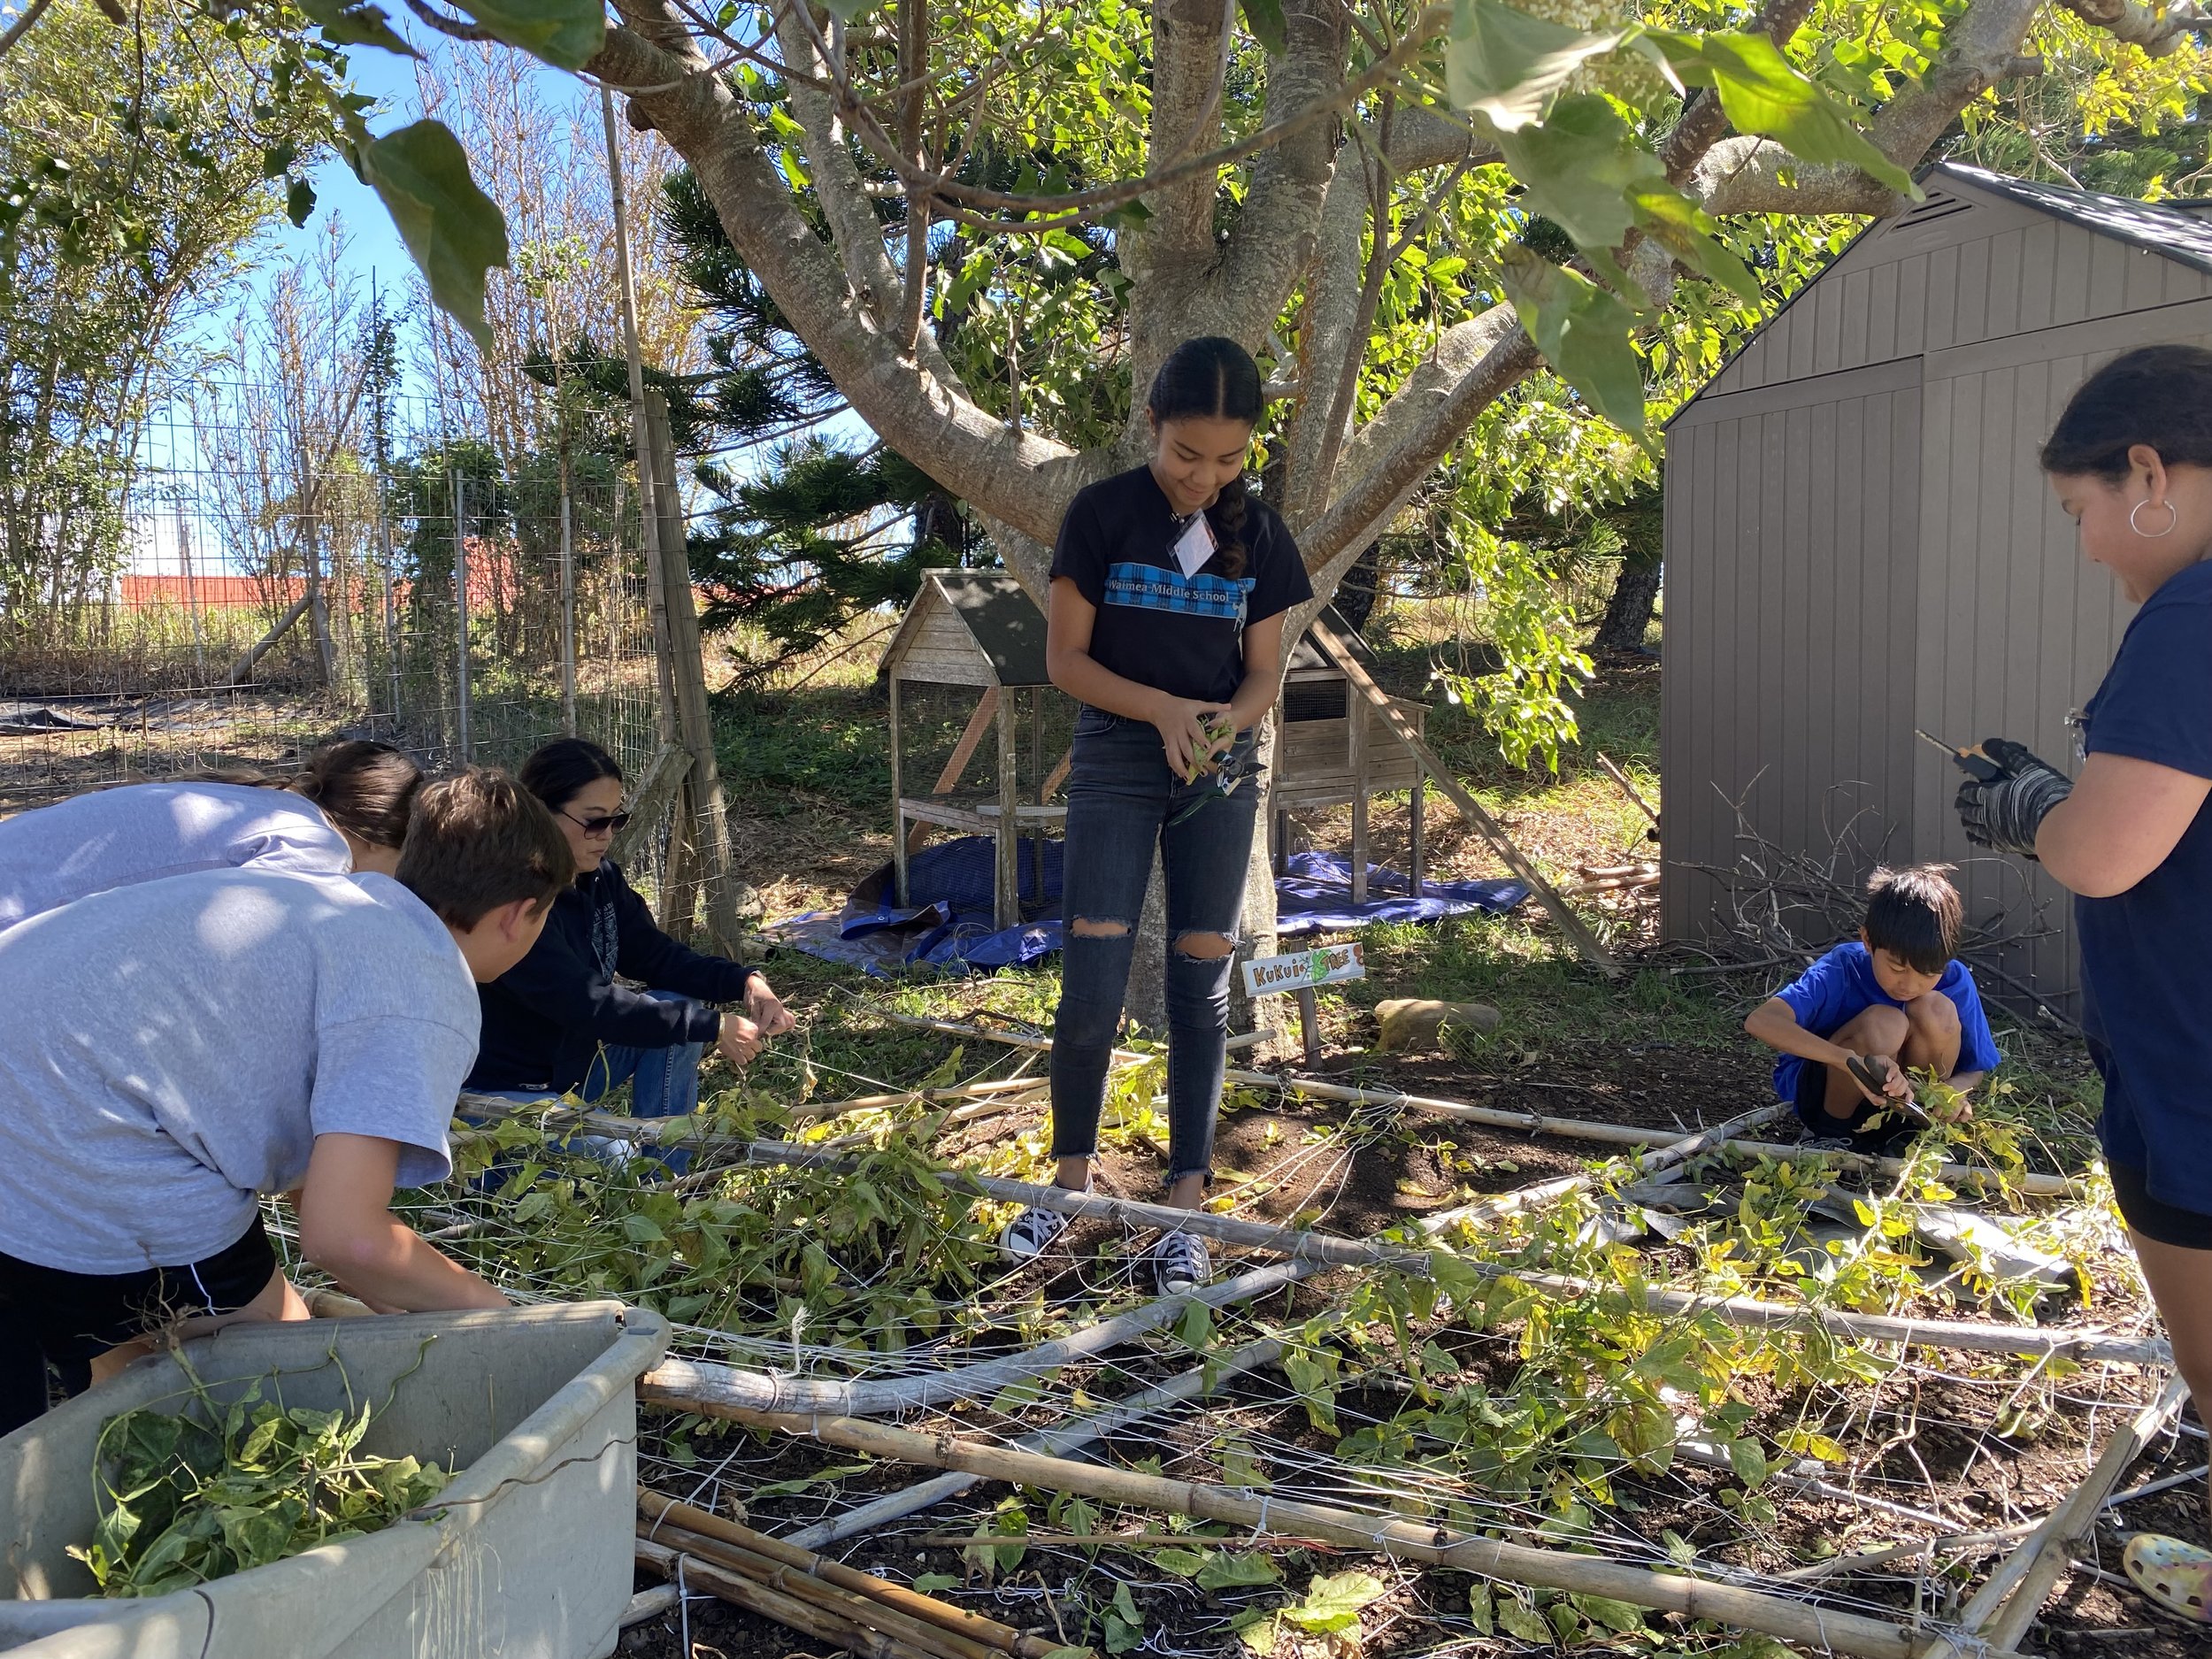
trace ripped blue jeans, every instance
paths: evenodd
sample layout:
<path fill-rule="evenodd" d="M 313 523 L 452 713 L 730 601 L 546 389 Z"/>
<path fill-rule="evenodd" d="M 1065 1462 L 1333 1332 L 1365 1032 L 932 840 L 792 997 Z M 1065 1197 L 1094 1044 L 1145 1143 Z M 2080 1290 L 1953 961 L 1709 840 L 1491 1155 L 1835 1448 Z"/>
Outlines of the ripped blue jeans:
<path fill-rule="evenodd" d="M 1237 938 L 1262 784 L 1249 771 L 1254 732 L 1243 733 L 1225 759 L 1225 772 L 1247 774 L 1234 792 L 1224 795 L 1210 778 L 1187 785 L 1170 771 L 1159 733 L 1151 724 L 1085 708 L 1078 718 L 1068 791 L 1064 887 L 1063 981 L 1050 1062 L 1054 1157 L 1094 1156 L 1111 1051 L 1119 1029 L 1139 921 L 1156 846 L 1164 873 L 1167 933 L 1165 995 L 1169 1042 L 1170 1181 L 1209 1172 L 1225 1064 L 1232 955 L 1187 955 L 1182 944 Z M 1086 923 L 1116 931 L 1086 932 Z"/>

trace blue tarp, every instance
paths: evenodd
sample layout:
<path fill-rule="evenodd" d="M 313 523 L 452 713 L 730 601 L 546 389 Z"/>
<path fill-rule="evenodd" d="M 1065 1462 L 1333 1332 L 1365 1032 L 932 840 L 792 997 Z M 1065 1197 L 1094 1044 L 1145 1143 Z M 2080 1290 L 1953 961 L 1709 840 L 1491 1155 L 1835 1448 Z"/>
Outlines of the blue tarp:
<path fill-rule="evenodd" d="M 812 955 L 886 974 L 916 964 L 980 972 L 1034 962 L 1061 948 L 1060 902 L 1063 842 L 1042 840 L 1042 881 L 1040 888 L 1037 839 L 1023 838 L 1018 862 L 1022 923 L 1001 931 L 992 925 L 993 841 L 979 835 L 932 843 L 910 860 L 908 905 L 895 903 L 892 868 L 887 863 L 860 883 L 839 913 L 809 912 L 766 930 L 772 938 Z M 1351 901 L 1349 861 L 1331 853 L 1293 854 L 1277 883 L 1279 932 L 1285 935 L 1353 930 L 1377 922 L 1423 921 L 1471 912 L 1502 913 L 1526 898 L 1526 886 L 1514 880 L 1428 881 L 1421 898 L 1411 897 L 1408 878 L 1385 867 L 1369 865 L 1369 898 L 1356 907 Z"/>
<path fill-rule="evenodd" d="M 1348 858 L 1331 853 L 1308 852 L 1290 855 L 1286 873 L 1277 878 L 1278 931 L 1285 938 L 1309 933 L 1349 931 L 1371 924 L 1438 920 L 1444 916 L 1478 912 L 1502 914 L 1528 897 L 1528 886 L 1517 880 L 1501 879 L 1450 881 L 1425 880 L 1422 896 L 1413 897 L 1409 877 L 1383 866 L 1368 865 L 1368 898 L 1357 906 L 1351 900 L 1351 866 Z"/>

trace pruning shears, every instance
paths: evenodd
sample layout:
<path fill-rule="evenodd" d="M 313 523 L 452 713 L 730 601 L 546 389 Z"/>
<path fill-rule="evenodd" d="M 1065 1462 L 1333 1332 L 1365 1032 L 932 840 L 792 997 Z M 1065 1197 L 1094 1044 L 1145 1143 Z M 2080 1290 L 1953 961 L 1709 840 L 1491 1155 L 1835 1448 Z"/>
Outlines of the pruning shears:
<path fill-rule="evenodd" d="M 1961 748 L 1952 745 L 1916 726 L 1916 735 L 1945 753 L 1959 769 L 1979 782 L 1986 783 L 1997 781 L 2008 775 L 2005 767 L 1986 755 L 1980 747 Z"/>
<path fill-rule="evenodd" d="M 1847 1063 L 1847 1070 L 1879 1104 L 1884 1111 L 1893 1110 L 1911 1122 L 1924 1127 L 1932 1121 L 1913 1098 L 1891 1096 L 1886 1093 L 1888 1074 L 1871 1056 L 1854 1056 Z"/>

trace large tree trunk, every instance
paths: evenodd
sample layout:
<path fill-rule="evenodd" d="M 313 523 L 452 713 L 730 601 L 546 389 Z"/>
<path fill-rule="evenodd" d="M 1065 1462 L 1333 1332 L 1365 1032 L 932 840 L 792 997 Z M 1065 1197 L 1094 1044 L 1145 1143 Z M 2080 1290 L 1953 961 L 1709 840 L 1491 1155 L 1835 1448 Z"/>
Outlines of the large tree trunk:
<path fill-rule="evenodd" d="M 1661 587 L 1663 565 L 1657 561 L 1624 560 L 1603 618 L 1590 643 L 1595 650 L 1624 653 L 1641 651 Z"/>

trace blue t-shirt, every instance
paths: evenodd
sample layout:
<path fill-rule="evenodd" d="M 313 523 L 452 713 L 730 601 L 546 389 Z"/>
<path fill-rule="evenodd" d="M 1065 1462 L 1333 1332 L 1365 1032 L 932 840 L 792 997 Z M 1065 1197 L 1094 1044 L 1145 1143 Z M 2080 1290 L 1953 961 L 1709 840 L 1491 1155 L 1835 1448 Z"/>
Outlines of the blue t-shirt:
<path fill-rule="evenodd" d="M 1867 946 L 1855 941 L 1836 947 L 1811 964 L 1800 978 L 1775 994 L 1792 1009 L 1801 1029 L 1827 1039 L 1870 1006 L 1903 1007 L 1879 987 Z M 1961 1023 L 1961 1044 L 1956 1070 L 1987 1072 L 2001 1063 L 1970 972 L 1962 961 L 1952 960 L 1934 987 L 1955 1003 Z M 1800 1056 L 1782 1055 L 1774 1067 L 1774 1086 L 1780 1099 L 1793 1102 L 1807 1061 Z"/>
<path fill-rule="evenodd" d="M 2109 1162 L 2143 1170 L 2152 1196 L 2182 1209 L 2212 1214 L 2212 803 L 2206 805 L 2159 867 L 2124 894 L 2077 900 L 2076 914 L 2091 1051 L 2106 1079 L 2106 1103 L 2100 1133 Z M 2116 658 L 2084 713 L 2083 752 L 2123 756 L 2212 779 L 2212 565 L 2198 564 L 2175 575 L 2151 596 L 2128 627 Z"/>
<path fill-rule="evenodd" d="M 1069 579 L 1095 610 L 1089 656 L 1112 672 L 1179 698 L 1226 705 L 1244 680 L 1242 630 L 1310 599 L 1313 593 L 1302 555 L 1280 518 L 1255 495 L 1248 495 L 1238 542 L 1246 549 L 1240 573 L 1228 576 L 1220 550 L 1194 573 L 1185 574 L 1173 549 L 1190 521 L 1178 518 L 1147 465 L 1092 484 L 1075 495 L 1060 528 L 1050 574 Z"/>

